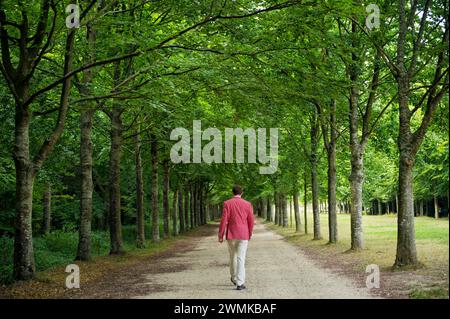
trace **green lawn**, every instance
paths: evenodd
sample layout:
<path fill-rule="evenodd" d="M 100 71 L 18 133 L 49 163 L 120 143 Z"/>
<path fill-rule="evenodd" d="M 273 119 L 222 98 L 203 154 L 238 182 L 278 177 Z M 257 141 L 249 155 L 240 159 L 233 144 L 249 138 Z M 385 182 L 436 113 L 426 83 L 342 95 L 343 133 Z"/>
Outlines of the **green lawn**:
<path fill-rule="evenodd" d="M 294 225 L 290 225 L 289 229 L 284 229 L 274 226 L 268 227 L 275 229 L 289 240 L 306 248 L 313 248 L 313 251 L 326 256 L 333 256 L 344 262 L 350 262 L 357 271 L 364 271 L 366 266 L 370 264 L 377 264 L 381 270 L 391 272 L 395 260 L 397 228 L 397 215 L 363 215 L 363 222 L 365 249 L 360 252 L 350 254 L 346 253 L 350 247 L 350 214 L 338 214 L 338 243 L 333 245 L 327 245 L 328 239 L 328 214 L 321 214 L 321 230 L 322 240 L 312 241 L 312 235 L 313 231 L 312 214 L 308 214 L 308 235 L 304 235 L 303 226 L 301 234 L 295 234 Z M 449 223 L 448 218 L 442 218 L 438 220 L 428 217 L 415 217 L 415 223 L 417 252 L 421 267 L 414 271 L 414 275 L 425 276 L 433 281 L 432 295 L 448 295 L 449 238 Z M 411 297 L 425 297 L 427 293 L 412 287 Z M 302 223 L 304 222 L 302 214 Z"/>

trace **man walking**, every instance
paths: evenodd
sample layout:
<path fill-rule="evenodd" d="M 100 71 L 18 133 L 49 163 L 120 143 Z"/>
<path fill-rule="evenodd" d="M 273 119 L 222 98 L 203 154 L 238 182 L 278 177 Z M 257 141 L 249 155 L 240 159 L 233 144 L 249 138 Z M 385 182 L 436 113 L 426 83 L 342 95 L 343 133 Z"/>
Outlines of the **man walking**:
<path fill-rule="evenodd" d="M 232 190 L 234 197 L 224 202 L 223 207 L 222 217 L 219 229 L 218 238 L 221 244 L 225 233 L 230 256 L 230 273 L 232 283 L 237 286 L 237 290 L 241 290 L 245 289 L 245 261 L 248 242 L 251 238 L 254 224 L 253 208 L 251 203 L 241 198 L 242 193 L 242 188 L 236 184 Z"/>

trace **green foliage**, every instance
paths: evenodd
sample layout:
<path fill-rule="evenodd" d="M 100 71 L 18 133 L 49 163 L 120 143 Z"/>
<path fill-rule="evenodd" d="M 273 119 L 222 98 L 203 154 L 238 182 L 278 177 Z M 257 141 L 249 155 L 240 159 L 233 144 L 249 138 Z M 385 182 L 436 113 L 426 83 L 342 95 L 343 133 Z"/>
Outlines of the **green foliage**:
<path fill-rule="evenodd" d="M 122 227 L 122 234 L 124 242 L 134 245 L 137 237 L 136 229 L 136 225 L 127 225 Z M 144 227 L 145 231 L 145 235 L 146 233 L 149 237 L 152 232 L 151 224 L 149 223 L 145 223 Z M 162 233 L 162 221 L 160 218 L 160 233 Z"/>
<path fill-rule="evenodd" d="M 13 267 L 12 263 L 13 257 L 13 245 L 14 247 L 13 239 L 5 236 L 0 237 L 0 283 L 12 283 L 12 277 Z"/>
<path fill-rule="evenodd" d="M 56 230 L 44 236 L 34 238 L 34 243 L 36 270 L 41 271 L 54 267 L 66 265 L 72 263 L 76 254 L 78 239 L 78 233 L 74 231 L 70 231 Z M 12 282 L 12 268 L 13 246 L 13 239 L 9 237 L 0 237 L 0 283 L 8 283 Z M 106 255 L 109 251 L 109 234 L 106 232 L 96 231 L 92 233 L 92 255 L 97 256 Z M 126 243 L 131 245 L 135 238 Z M 129 236 L 126 237 L 128 241 Z"/>
<path fill-rule="evenodd" d="M 172 128 L 183 127 L 192 132 L 192 121 L 202 119 L 202 127 L 215 127 L 222 131 L 227 127 L 280 128 L 278 173 L 269 176 L 258 174 L 259 164 L 170 164 L 170 191 L 201 180 L 209 187 L 208 202 L 218 203 L 229 197 L 232 183 L 244 185 L 245 197 L 250 200 L 271 195 L 275 189 L 290 194 L 302 190 L 305 182 L 310 189 L 312 115 L 317 111 L 315 105 L 327 105 L 332 100 L 336 101 L 337 161 L 337 200 L 344 202 L 350 201 L 349 106 L 348 96 L 351 84 L 357 86 L 361 109 L 372 93 L 370 85 L 378 43 L 389 56 L 394 56 L 399 25 L 397 8 L 388 1 L 380 1 L 383 16 L 380 29 L 351 35 L 351 18 L 363 23 L 367 13 L 362 6 L 350 0 L 334 1 L 303 1 L 288 8 L 256 14 L 249 13 L 284 1 L 198 1 L 178 0 L 152 1 L 122 0 L 120 10 L 114 2 L 105 1 L 106 13 L 99 13 L 95 4 L 86 17 L 96 32 L 95 51 L 87 44 L 85 24 L 76 32 L 74 69 L 86 65 L 92 59 L 99 61 L 136 51 L 134 58 L 115 63 L 100 64 L 92 69 L 93 80 L 83 84 L 84 73 L 74 76 L 64 131 L 36 178 L 33 195 L 33 234 L 41 234 L 44 185 L 52 184 L 52 234 L 35 239 L 37 269 L 45 269 L 72 259 L 75 254 L 80 215 L 80 112 L 90 108 L 95 109 L 92 134 L 94 191 L 93 198 L 93 253 L 99 255 L 107 252 L 106 218 L 110 179 L 109 158 L 110 149 L 111 109 L 120 105 L 123 128 L 123 145 L 120 169 L 121 207 L 124 240 L 131 245 L 135 239 L 136 196 L 133 134 L 141 130 L 144 179 L 144 209 L 147 222 L 150 212 L 150 175 L 149 142 L 151 133 L 158 138 L 160 160 L 167 159 L 173 142 L 168 138 Z M 380 80 L 369 124 L 375 124 L 365 155 L 364 203 L 367 208 L 372 200 L 392 201 L 397 191 L 398 161 L 397 143 L 399 126 L 396 82 L 384 60 L 380 66 Z M 7 78 L 0 78 L 0 230 L 2 243 L 1 276 L 9 278 L 14 227 L 15 191 L 14 143 L 15 103 Z M 436 196 L 448 196 L 448 89 L 417 155 L 414 174 L 414 193 L 417 200 L 428 200 Z M 411 107 L 427 91 L 437 53 L 440 48 L 441 27 L 433 27 L 447 15 L 445 1 L 433 1 L 420 56 L 417 61 L 420 71 L 413 76 Z M 56 31 L 44 56 L 32 75 L 30 94 L 61 78 L 67 29 L 64 25 L 64 5 L 57 3 Z M 60 85 L 38 96 L 30 106 L 30 159 L 34 158 L 43 142 L 50 136 L 58 119 Z M 20 35 L 14 24 L 20 23 L 24 13 L 28 15 L 31 37 L 37 26 L 40 9 L 38 0 L 22 6 L 15 0 L 2 0 L 0 6 L 13 23 L 5 26 L 11 40 L 10 49 L 13 65 L 19 60 L 20 50 L 14 38 Z M 319 198 L 327 199 L 327 162 L 322 131 L 318 141 Z M 355 65 L 360 77 L 353 83 L 348 79 L 347 69 L 353 55 L 360 55 L 361 61 Z M 424 115 L 424 108 L 419 108 L 412 118 L 412 128 L 417 129 Z M 127 68 L 129 78 L 116 79 L 115 66 L 122 70 Z M 327 124 L 330 112 L 325 108 L 319 119 Z M 360 52 L 351 49 L 353 41 L 365 49 Z M 410 55 L 413 38 L 408 35 L 407 46 Z M 89 93 L 82 93 L 80 87 L 84 84 Z M 146 233 L 151 234 L 150 225 L 146 224 Z M 160 194 L 162 172 L 159 168 Z M 421 11 L 425 1 L 418 1 Z"/>
<path fill-rule="evenodd" d="M 425 289 L 415 288 L 410 294 L 410 298 L 415 299 L 448 299 L 448 289 L 447 289 L 439 287 L 437 288 Z"/>

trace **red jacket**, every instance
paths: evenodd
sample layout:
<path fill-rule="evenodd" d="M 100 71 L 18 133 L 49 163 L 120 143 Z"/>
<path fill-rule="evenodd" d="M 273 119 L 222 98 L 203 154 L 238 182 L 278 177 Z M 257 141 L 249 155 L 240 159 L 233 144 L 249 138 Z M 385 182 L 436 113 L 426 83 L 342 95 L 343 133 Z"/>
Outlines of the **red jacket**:
<path fill-rule="evenodd" d="M 241 198 L 239 194 L 224 202 L 221 222 L 218 235 L 219 239 L 223 239 L 226 230 L 226 240 L 236 239 L 241 240 L 248 240 L 251 238 L 254 224 L 253 208 L 251 203 Z"/>

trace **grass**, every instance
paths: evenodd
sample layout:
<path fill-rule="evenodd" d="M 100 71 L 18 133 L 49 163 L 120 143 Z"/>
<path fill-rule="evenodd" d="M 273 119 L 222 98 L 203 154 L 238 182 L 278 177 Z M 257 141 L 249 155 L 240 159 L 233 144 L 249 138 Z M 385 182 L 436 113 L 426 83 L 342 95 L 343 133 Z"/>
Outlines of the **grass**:
<path fill-rule="evenodd" d="M 411 292 L 410 297 L 413 299 L 448 299 L 448 290 L 447 290 L 443 288 L 433 288 L 431 289 L 415 289 Z"/>
<path fill-rule="evenodd" d="M 366 265 L 375 264 L 379 266 L 382 273 L 394 273 L 393 265 L 395 260 L 397 233 L 397 215 L 381 215 L 377 216 L 363 215 L 363 226 L 365 247 L 362 251 L 349 253 L 350 243 L 350 214 L 338 214 L 338 244 L 327 244 L 328 228 L 328 214 L 320 214 L 322 240 L 312 240 L 312 214 L 308 215 L 308 235 L 304 234 L 303 228 L 301 234 L 296 234 L 292 224 L 288 229 L 269 224 L 269 228 L 274 229 L 288 240 L 326 258 L 330 257 L 345 265 L 349 265 L 357 273 L 365 272 Z M 407 290 L 410 298 L 448 298 L 449 234 L 449 225 L 448 218 L 442 218 L 438 220 L 428 217 L 415 217 L 415 223 L 417 251 L 420 265 L 417 269 L 408 269 L 403 277 L 397 279 L 403 290 Z"/>

